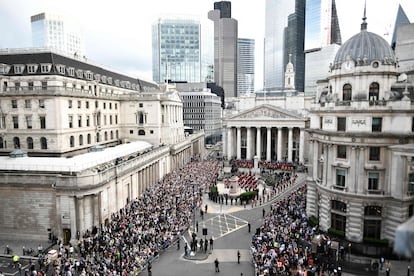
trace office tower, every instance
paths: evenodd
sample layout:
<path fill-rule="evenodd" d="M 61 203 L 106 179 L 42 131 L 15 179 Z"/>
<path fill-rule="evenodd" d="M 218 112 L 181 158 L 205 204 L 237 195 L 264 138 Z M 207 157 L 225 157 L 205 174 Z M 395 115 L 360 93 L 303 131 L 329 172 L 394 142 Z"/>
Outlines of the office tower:
<path fill-rule="evenodd" d="M 394 27 L 393 35 L 391 43 L 392 48 L 395 49 L 395 45 L 397 37 L 396 36 L 398 27 L 402 25 L 410 24 L 410 21 L 407 16 L 400 4 L 398 8 L 395 24 Z"/>
<path fill-rule="evenodd" d="M 264 57 L 264 90 L 278 89 L 277 90 L 283 89 L 284 85 L 284 77 L 286 65 L 289 61 L 289 55 L 292 55 L 291 60 L 296 72 L 295 79 L 296 89 L 303 92 L 304 86 L 304 71 L 305 67 L 304 46 L 305 18 L 305 0 L 266 0 L 265 28 Z"/>
<path fill-rule="evenodd" d="M 80 26 L 74 22 L 62 16 L 48 13 L 42 13 L 31 16 L 32 42 L 34 47 L 42 47 L 54 49 L 76 57 L 84 57 L 85 54 L 84 43 Z"/>
<path fill-rule="evenodd" d="M 201 26 L 199 20 L 191 18 L 174 18 L 161 18 L 152 24 L 152 52 L 153 74 L 153 80 L 158 83 L 164 83 L 168 79 L 174 82 L 200 82 L 201 78 L 201 43 L 200 45 Z"/>
<path fill-rule="evenodd" d="M 237 81 L 238 79 L 237 86 L 238 96 L 248 93 L 254 93 L 254 83 L 255 61 L 254 55 L 255 53 L 255 43 L 254 39 L 242 38 L 238 38 L 238 57 L 237 66 L 238 64 Z"/>
<path fill-rule="evenodd" d="M 214 80 L 216 84 L 224 89 L 225 97 L 237 97 L 237 51 L 238 29 L 238 23 L 236 19 L 231 18 L 231 3 L 227 1 L 214 2 L 214 10 L 209 11 L 208 18 L 214 22 Z"/>

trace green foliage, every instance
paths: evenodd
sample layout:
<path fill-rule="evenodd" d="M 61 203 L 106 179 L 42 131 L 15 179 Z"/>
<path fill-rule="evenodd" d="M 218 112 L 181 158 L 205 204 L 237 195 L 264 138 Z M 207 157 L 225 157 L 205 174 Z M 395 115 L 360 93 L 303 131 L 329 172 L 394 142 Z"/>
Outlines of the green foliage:
<path fill-rule="evenodd" d="M 343 238 L 344 236 L 345 238 L 345 232 L 343 231 L 332 228 L 329 228 L 328 231 L 329 234 L 339 237 Z"/>
<path fill-rule="evenodd" d="M 249 192 L 245 192 L 241 194 L 240 195 L 240 199 L 243 201 L 247 201 L 255 197 L 256 196 L 256 192 L 254 191 L 247 191 Z"/>
<path fill-rule="evenodd" d="M 364 237 L 363 240 L 364 243 L 375 245 L 382 246 L 388 246 L 389 242 L 389 240 L 387 239 L 379 239 L 368 237 Z"/>
<path fill-rule="evenodd" d="M 316 219 L 316 217 L 312 215 L 312 216 L 309 217 L 309 221 L 312 226 L 316 226 L 319 225 L 319 221 L 317 217 Z"/>

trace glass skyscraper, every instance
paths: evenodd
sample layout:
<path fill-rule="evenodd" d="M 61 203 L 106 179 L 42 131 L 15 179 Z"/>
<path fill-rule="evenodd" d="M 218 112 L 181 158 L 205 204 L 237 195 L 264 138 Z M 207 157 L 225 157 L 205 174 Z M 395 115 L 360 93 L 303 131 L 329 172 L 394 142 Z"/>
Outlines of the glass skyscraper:
<path fill-rule="evenodd" d="M 289 61 L 289 55 L 292 54 L 291 59 L 295 72 L 295 82 L 297 90 L 303 91 L 304 87 L 304 73 L 305 67 L 304 44 L 305 22 L 305 0 L 266 0 L 265 29 L 264 54 L 264 90 L 282 90 L 284 86 L 284 75 L 286 66 Z"/>
<path fill-rule="evenodd" d="M 176 82 L 201 82 L 201 26 L 199 20 L 190 18 L 159 18 L 152 26 L 152 60 L 153 80 L 158 83 L 164 83 L 167 79 Z"/>
<path fill-rule="evenodd" d="M 74 56 L 83 57 L 85 54 L 84 43 L 80 26 L 71 20 L 66 19 L 62 16 L 48 13 L 41 13 L 36 15 L 31 16 L 32 42 L 34 47 L 42 47 L 51 48 Z"/>
<path fill-rule="evenodd" d="M 254 93 L 254 87 L 255 79 L 254 81 L 255 67 L 255 40 L 246 38 L 238 38 L 238 60 L 237 64 L 238 68 L 237 73 L 237 86 L 238 96 L 248 93 Z"/>
<path fill-rule="evenodd" d="M 305 50 L 324 47 L 332 44 L 336 44 L 340 45 L 342 42 L 335 0 L 306 0 L 306 8 L 305 31 Z"/>

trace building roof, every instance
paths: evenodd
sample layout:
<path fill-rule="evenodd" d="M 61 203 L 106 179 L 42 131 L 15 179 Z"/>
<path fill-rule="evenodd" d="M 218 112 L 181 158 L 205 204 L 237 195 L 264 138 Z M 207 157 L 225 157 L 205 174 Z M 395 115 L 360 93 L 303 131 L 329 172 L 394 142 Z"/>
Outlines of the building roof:
<path fill-rule="evenodd" d="M 385 39 L 378 35 L 374 33 L 367 31 L 367 24 L 364 16 L 364 20 L 361 26 L 361 31 L 357 34 L 352 37 L 344 43 L 338 51 L 335 57 L 333 65 L 338 66 L 344 62 L 348 60 L 353 60 L 356 66 L 361 65 L 368 65 L 372 63 L 370 62 L 377 61 L 382 62 L 386 64 L 396 64 L 396 58 L 393 51 L 388 43 Z"/>
<path fill-rule="evenodd" d="M 53 172 L 77 172 L 98 166 L 117 159 L 136 153 L 142 153 L 153 148 L 150 143 L 143 141 L 139 141 L 106 148 L 102 151 L 91 152 L 74 156 L 70 158 L 60 157 L 18 157 L 0 156 L 0 171 L 30 171 Z"/>

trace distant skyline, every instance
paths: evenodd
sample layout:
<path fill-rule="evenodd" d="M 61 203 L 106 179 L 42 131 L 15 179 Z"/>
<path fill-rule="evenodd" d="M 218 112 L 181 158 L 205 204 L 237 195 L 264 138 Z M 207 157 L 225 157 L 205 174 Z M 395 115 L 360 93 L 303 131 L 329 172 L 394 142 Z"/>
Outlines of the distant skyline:
<path fill-rule="evenodd" d="M 40 1 L 26 0 L 0 0 L 0 48 L 23 48 L 32 46 L 30 16 L 43 12 L 50 12 L 68 17 L 77 22 L 83 27 L 86 55 L 88 59 L 103 66 L 129 75 L 147 80 L 152 80 L 151 24 L 158 18 L 167 15 L 185 15 L 198 16 L 202 24 L 208 21 L 207 17 L 208 11 L 212 10 L 215 1 L 207 0 L 196 1 L 192 0 L 155 0 L 143 2 L 134 0 L 107 1 L 89 0 L 44 0 Z M 263 47 L 265 16 L 265 0 L 259 0 L 255 2 L 240 0 L 232 0 L 232 17 L 238 20 L 239 38 L 248 38 L 255 39 L 256 62 L 255 67 L 255 89 L 261 89 L 263 82 Z M 414 19 L 414 0 L 367 0 L 367 14 L 368 30 L 384 37 L 387 41 L 391 42 L 392 34 L 399 2 L 412 23 Z M 338 14 L 343 43 L 353 35 L 359 32 L 363 14 L 364 0 L 336 0 Z"/>

